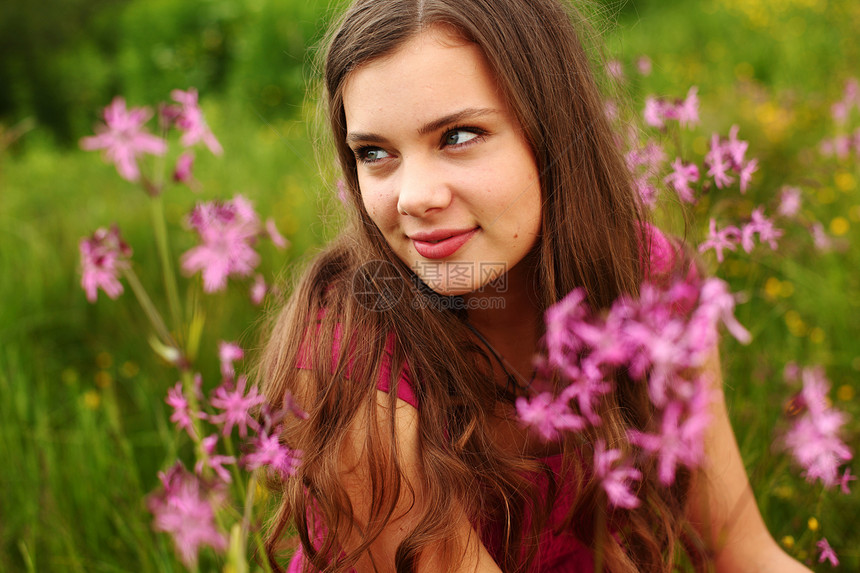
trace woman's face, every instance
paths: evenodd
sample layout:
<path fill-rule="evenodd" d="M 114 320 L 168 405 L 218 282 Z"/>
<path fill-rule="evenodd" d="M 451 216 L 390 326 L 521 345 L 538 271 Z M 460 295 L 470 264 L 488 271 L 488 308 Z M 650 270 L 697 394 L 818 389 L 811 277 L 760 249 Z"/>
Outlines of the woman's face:
<path fill-rule="evenodd" d="M 392 54 L 359 67 L 348 76 L 343 93 L 349 147 L 355 152 L 359 185 L 364 206 L 396 255 L 436 292 L 450 296 L 472 292 L 515 267 L 536 244 L 541 223 L 541 195 L 535 159 L 480 49 L 443 28 L 434 27 L 414 37 Z"/>

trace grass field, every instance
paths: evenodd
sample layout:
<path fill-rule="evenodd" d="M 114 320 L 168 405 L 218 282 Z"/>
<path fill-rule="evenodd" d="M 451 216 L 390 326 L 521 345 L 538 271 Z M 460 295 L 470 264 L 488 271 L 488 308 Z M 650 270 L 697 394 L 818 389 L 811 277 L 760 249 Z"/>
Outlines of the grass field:
<path fill-rule="evenodd" d="M 719 266 L 709 252 L 703 259 L 748 300 L 735 313 L 754 335 L 748 347 L 727 339 L 722 352 L 730 413 L 760 507 L 774 537 L 792 554 L 817 570 L 860 571 L 860 482 L 854 482 L 850 496 L 806 481 L 778 444 L 787 423 L 784 408 L 797 388 L 782 381 L 785 364 L 823 365 L 832 384 L 831 403 L 851 416 L 843 436 L 856 453 L 860 432 L 860 223 L 860 148 L 843 158 L 822 156 L 820 141 L 860 127 L 860 104 L 842 129 L 831 118 L 831 105 L 840 99 L 847 79 L 860 76 L 860 5 L 853 1 L 795 0 L 708 0 L 701 2 L 649 2 L 614 5 L 602 26 L 610 53 L 626 70 L 619 90 L 638 114 L 648 94 L 681 99 L 692 85 L 699 86 L 702 125 L 665 144 L 701 158 L 712 131 L 725 135 L 735 123 L 760 164 L 747 195 L 712 192 L 690 210 L 690 226 L 685 232 L 671 200 L 657 215 L 694 242 L 704 238 L 710 216 L 726 222 L 744 218 L 759 204 L 776 209 L 778 192 L 785 184 L 801 188 L 803 207 L 797 218 L 781 222 L 785 233 L 775 252 L 761 245 L 750 254 L 734 252 Z M 144 498 L 159 485 L 157 474 L 178 456 L 191 461 L 191 443 L 174 429 L 164 397 L 179 378 L 146 344 L 150 330 L 128 291 L 116 301 L 103 296 L 89 305 L 80 286 L 78 240 L 98 227 L 117 222 L 134 251 L 134 265 L 157 305 L 164 307 L 148 197 L 89 152 L 57 147 L 38 125 L 0 154 L 0 460 L 0 571 L 182 571 L 168 537 L 154 532 Z M 196 173 L 204 189 L 199 195 L 177 185 L 163 196 L 174 256 L 191 248 L 194 239 L 183 227 L 184 216 L 197 200 L 246 195 L 265 217 L 272 216 L 292 245 L 284 252 L 263 244 L 261 272 L 267 277 L 283 277 L 334 232 L 337 222 L 336 191 L 319 174 L 307 121 L 311 108 L 272 120 L 252 103 L 227 96 L 202 101 L 210 125 L 226 150 L 222 159 L 198 151 Z M 264 310 L 249 303 L 245 283 L 231 285 L 225 294 L 201 296 L 199 306 L 206 318 L 198 364 L 207 389 L 217 381 L 216 342 L 234 339 L 254 351 Z M 824 535 L 842 559 L 839 567 L 818 563 L 815 542 Z M 199 288 L 199 277 L 180 278 L 180 296 L 189 306 Z M 829 249 L 816 248 L 809 228 L 818 221 L 833 243 Z M 645 54 L 653 62 L 650 76 L 637 74 L 634 63 Z M 218 570 L 220 561 L 204 550 L 200 570 Z"/>

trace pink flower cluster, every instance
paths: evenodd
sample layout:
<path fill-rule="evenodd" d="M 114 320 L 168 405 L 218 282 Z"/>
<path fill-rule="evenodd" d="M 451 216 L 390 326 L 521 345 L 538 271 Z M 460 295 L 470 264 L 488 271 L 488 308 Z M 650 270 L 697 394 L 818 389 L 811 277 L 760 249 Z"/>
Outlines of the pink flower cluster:
<path fill-rule="evenodd" d="M 751 180 L 752 175 L 757 169 L 758 161 L 755 159 L 747 160 L 745 156 L 748 146 L 748 142 L 737 139 L 739 128 L 736 124 L 730 128 L 728 139 L 723 139 L 716 133 L 712 134 L 709 151 L 705 157 L 705 164 L 708 168 L 707 175 L 713 177 L 715 185 L 721 189 L 731 185 L 734 181 L 729 172 L 735 172 L 739 178 L 740 193 L 745 193 Z"/>
<path fill-rule="evenodd" d="M 103 111 L 104 124 L 96 127 L 97 135 L 82 138 L 79 145 L 86 150 L 104 149 L 105 159 L 115 164 L 121 177 L 130 181 L 138 181 L 141 175 L 138 161 L 142 155 L 164 155 L 168 148 L 167 140 L 146 132 L 145 125 L 153 115 L 150 109 L 145 107 L 126 109 L 125 99 L 117 96 Z M 190 88 L 186 91 L 174 90 L 171 94 L 176 104 L 161 104 L 160 115 L 164 130 L 173 125 L 182 133 L 180 144 L 187 148 L 203 142 L 216 156 L 223 153 L 222 147 L 209 128 L 198 103 L 197 89 Z M 192 152 L 184 152 L 177 160 L 172 179 L 196 189 L 197 184 L 192 175 L 194 156 Z M 162 190 L 150 186 L 147 191 L 157 195 Z"/>
<path fill-rule="evenodd" d="M 128 267 L 128 259 L 132 253 L 131 248 L 125 243 L 120 234 L 118 227 L 114 225 L 109 229 L 99 228 L 89 237 L 81 239 L 79 246 L 81 258 L 81 271 L 82 275 L 81 284 L 86 293 L 88 301 L 92 303 L 96 301 L 98 289 L 102 289 L 110 298 L 115 299 L 123 292 L 123 287 L 119 280 L 119 275 L 122 269 Z"/>
<path fill-rule="evenodd" d="M 661 145 L 652 140 L 638 148 L 634 148 L 626 153 L 625 157 L 628 169 L 633 174 L 635 187 L 644 204 L 654 207 L 659 190 L 653 181 L 661 172 L 667 156 Z M 631 134 L 631 138 L 636 136 Z"/>
<path fill-rule="evenodd" d="M 778 215 L 788 218 L 795 217 L 799 211 L 802 203 L 801 196 L 802 194 L 800 188 L 789 186 L 785 186 L 780 190 L 779 200 Z"/>
<path fill-rule="evenodd" d="M 847 491 L 847 483 L 853 478 L 847 468 L 840 480 L 839 471 L 842 464 L 851 460 L 853 456 L 851 450 L 839 437 L 839 432 L 847 420 L 847 416 L 829 405 L 827 395 L 830 385 L 821 368 L 804 368 L 801 373 L 802 389 L 796 399 L 803 412 L 794 420 L 785 437 L 785 445 L 796 461 L 804 470 L 804 475 L 808 481 L 821 480 L 825 487 L 840 485 Z"/>
<path fill-rule="evenodd" d="M 250 202 L 239 194 L 229 201 L 214 201 L 197 204 L 188 218 L 188 225 L 198 233 L 202 243 L 185 253 L 182 258 L 182 269 L 190 275 L 201 270 L 203 277 L 204 289 L 207 293 L 222 290 L 226 287 L 228 276 L 250 276 L 260 260 L 254 246 L 259 236 L 266 233 L 277 246 L 285 247 L 287 243 L 277 230 L 273 220 L 267 221 L 265 229 L 261 224 L 258 216 Z"/>
<path fill-rule="evenodd" d="M 832 117 L 837 124 L 843 125 L 847 123 L 854 108 L 860 111 L 860 82 L 855 78 L 851 78 L 846 81 L 843 93 L 843 99 L 833 104 L 831 108 Z"/>
<path fill-rule="evenodd" d="M 691 183 L 695 183 L 699 181 L 700 173 L 696 163 L 685 164 L 679 156 L 671 165 L 673 172 L 664 178 L 664 182 L 672 187 L 678 195 L 681 200 L 691 204 L 696 202 L 696 198 Z"/>
<path fill-rule="evenodd" d="M 158 493 L 150 496 L 148 502 L 149 511 L 154 515 L 153 527 L 157 531 L 166 532 L 172 536 L 178 554 L 187 566 L 192 567 L 196 564 L 199 550 L 202 546 L 207 545 L 218 551 L 224 551 L 228 545 L 226 535 L 219 531 L 216 522 L 216 511 L 224 502 L 225 496 L 223 488 L 218 484 L 208 483 L 187 471 L 178 460 L 168 471 L 158 474 L 164 488 Z"/>
<path fill-rule="evenodd" d="M 615 375 L 625 370 L 633 380 L 647 385 L 650 398 L 658 414 L 652 433 L 630 431 L 627 436 L 631 443 L 658 457 L 659 480 L 667 485 L 674 482 L 677 466 L 696 466 L 703 457 L 703 435 L 709 419 L 710 381 L 690 374 L 701 369 L 717 344 L 717 325 L 722 322 L 734 336 L 747 343 L 750 335 L 733 317 L 735 301 L 724 282 L 718 279 L 677 281 L 663 290 L 649 283 L 643 284 L 638 300 L 622 296 L 604 315 L 597 315 L 588 307 L 584 290 L 576 289 L 546 312 L 546 367 L 558 372 L 568 384 L 560 393 L 542 392 L 530 400 L 520 397 L 515 404 L 520 419 L 546 439 L 554 439 L 563 431 L 579 431 L 601 423 L 599 411 L 602 396 L 613 391 Z M 612 503 L 625 508 L 633 503 L 618 484 L 630 482 L 636 475 L 626 469 L 614 471 L 609 468 L 620 459 L 620 452 L 601 450 L 594 455 L 596 466 Z"/>
<path fill-rule="evenodd" d="M 627 462 L 616 465 L 618 461 L 622 460 L 622 451 L 615 449 L 607 450 L 603 440 L 598 440 L 595 446 L 594 461 L 595 475 L 601 480 L 601 484 L 607 495 L 609 501 L 612 506 L 629 509 L 633 509 L 639 506 L 639 499 L 631 490 L 631 483 L 642 479 L 642 473 Z"/>
<path fill-rule="evenodd" d="M 264 468 L 271 473 L 284 477 L 294 475 L 301 463 L 302 452 L 288 447 L 280 438 L 285 416 L 292 415 L 304 420 L 307 416 L 288 395 L 280 411 L 272 412 L 264 405 L 265 400 L 254 386 L 247 388 L 247 378 L 243 375 L 236 376 L 234 363 L 245 355 L 240 346 L 231 342 L 220 342 L 219 357 L 221 362 L 222 382 L 213 392 L 207 403 L 201 390 L 202 378 L 195 375 L 193 390 L 200 411 L 194 412 L 180 382 L 168 391 L 166 402 L 174 409 L 171 418 L 179 430 L 185 430 L 194 441 L 199 443 L 203 454 L 195 465 L 195 472 L 191 475 L 179 462 L 162 477 L 163 491 L 151 496 L 149 507 L 154 516 L 154 529 L 171 534 L 181 557 L 188 564 L 195 563 L 200 546 L 207 545 L 223 552 L 225 536 L 217 527 L 214 517 L 223 504 L 225 486 L 233 481 L 229 468 L 241 467 L 248 471 Z M 201 424 L 205 422 L 218 428 L 223 439 L 231 439 L 233 428 L 237 428 L 245 446 L 240 457 L 218 454 L 219 434 L 214 433 L 200 439 L 195 428 L 195 418 Z"/>
<path fill-rule="evenodd" d="M 837 555 L 830 545 L 826 538 L 823 538 L 816 543 L 816 547 L 819 549 L 820 553 L 818 561 L 820 563 L 827 561 L 834 567 L 839 566 L 839 561 Z"/>
<path fill-rule="evenodd" d="M 758 159 L 746 159 L 748 142 L 738 139 L 739 127 L 735 125 L 730 129 L 727 139 L 716 133 L 712 134 L 709 149 L 701 165 L 676 157 L 670 167 L 672 171 L 661 180 L 669 186 L 683 202 L 692 204 L 697 202 L 697 186 L 707 189 L 711 182 L 702 182 L 703 177 L 710 178 L 719 190 L 732 185 L 737 177 L 741 194 L 746 192 L 758 167 Z M 634 177 L 634 184 L 644 203 L 654 207 L 659 190 L 652 180 L 662 171 L 666 156 L 661 146 L 652 140 L 627 153 L 627 165 Z M 665 129 L 668 120 L 677 120 L 682 127 L 697 125 L 699 120 L 697 88 L 693 85 L 684 100 L 672 102 L 651 96 L 646 99 L 644 113 L 645 123 L 650 126 Z M 629 140 L 636 141 L 638 135 L 634 133 Z"/>
<path fill-rule="evenodd" d="M 758 207 L 753 212 L 749 221 L 739 227 L 731 225 L 718 229 L 715 219 L 710 219 L 709 237 L 699 245 L 699 252 L 705 252 L 711 249 L 715 251 L 718 262 L 723 262 L 725 250 L 735 251 L 737 245 L 741 245 L 746 253 L 750 253 L 754 249 L 756 236 L 760 243 L 767 243 L 772 250 L 777 250 L 777 240 L 782 236 L 783 231 L 775 226 L 772 220 L 764 216 L 764 207 Z"/>
<path fill-rule="evenodd" d="M 677 121 L 682 127 L 693 126 L 699 123 L 699 102 L 697 94 L 697 86 L 692 86 L 684 100 L 671 101 L 661 98 L 650 96 L 645 100 L 644 119 L 647 125 L 661 129 L 665 127 L 667 121 Z"/>
<path fill-rule="evenodd" d="M 198 94 L 196 88 L 190 88 L 186 91 L 172 90 L 171 97 L 180 105 L 164 105 L 161 110 L 162 117 L 169 123 L 175 125 L 183 134 L 179 142 L 185 147 L 191 147 L 201 142 L 215 155 L 223 154 L 223 149 L 208 126 L 198 103 Z"/>
<path fill-rule="evenodd" d="M 856 78 L 851 78 L 846 83 L 842 99 L 834 104 L 831 109 L 834 120 L 837 126 L 837 134 L 832 138 L 824 139 L 820 145 L 820 152 L 826 156 L 835 156 L 841 160 L 847 159 L 853 150 L 858 160 L 860 160 L 860 127 L 856 127 L 853 133 L 848 132 L 853 109 L 860 111 L 860 83 Z"/>

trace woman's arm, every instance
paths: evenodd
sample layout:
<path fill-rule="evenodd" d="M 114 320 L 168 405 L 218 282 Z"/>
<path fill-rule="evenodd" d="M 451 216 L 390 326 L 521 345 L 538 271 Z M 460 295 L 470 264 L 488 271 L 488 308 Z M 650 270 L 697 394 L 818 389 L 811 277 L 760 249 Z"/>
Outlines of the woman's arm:
<path fill-rule="evenodd" d="M 790 573 L 810 571 L 782 551 L 768 531 L 758 509 L 728 417 L 718 354 L 715 349 L 704 370 L 713 384 L 712 420 L 705 438 L 706 460 L 701 472 L 696 475 L 691 492 L 690 512 L 693 523 L 697 525 L 705 540 L 714 552 L 716 570 L 721 573 Z"/>
<path fill-rule="evenodd" d="M 360 573 L 375 571 L 394 571 L 395 552 L 399 544 L 419 523 L 424 498 L 421 489 L 423 477 L 420 459 L 417 409 L 398 398 L 394 412 L 389 408 L 389 395 L 379 390 L 377 394 L 377 420 L 379 435 L 385 440 L 389 439 L 391 419 L 393 415 L 400 464 L 404 482 L 393 515 L 356 567 Z M 354 438 L 347 441 L 348 446 L 342 454 L 342 468 L 341 479 L 352 503 L 359 526 L 363 526 L 371 513 L 369 503 L 371 496 L 369 465 L 364 447 L 369 422 L 365 416 L 356 416 L 348 431 Z M 417 569 L 420 572 L 450 571 L 455 572 L 500 573 L 500 569 L 491 557 L 463 512 L 457 519 L 457 540 L 464 551 L 462 561 L 450 569 L 440 562 L 442 543 L 426 548 Z M 357 532 L 351 538 L 342 540 L 346 548 L 359 542 Z M 384 451 L 389 444 L 383 444 Z"/>

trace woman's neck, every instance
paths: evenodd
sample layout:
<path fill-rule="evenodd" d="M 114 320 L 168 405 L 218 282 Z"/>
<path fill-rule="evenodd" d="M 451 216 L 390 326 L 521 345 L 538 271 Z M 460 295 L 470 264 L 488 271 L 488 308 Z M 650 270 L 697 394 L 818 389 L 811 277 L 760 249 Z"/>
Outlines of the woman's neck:
<path fill-rule="evenodd" d="M 500 355 L 507 362 L 517 371 L 512 373 L 527 380 L 531 377 L 533 359 L 543 332 L 541 317 L 542 313 L 538 305 L 534 291 L 534 283 L 530 269 L 517 267 L 507 275 L 505 284 L 487 285 L 479 292 L 470 293 L 464 297 L 467 303 L 467 319 L 487 340 Z"/>

